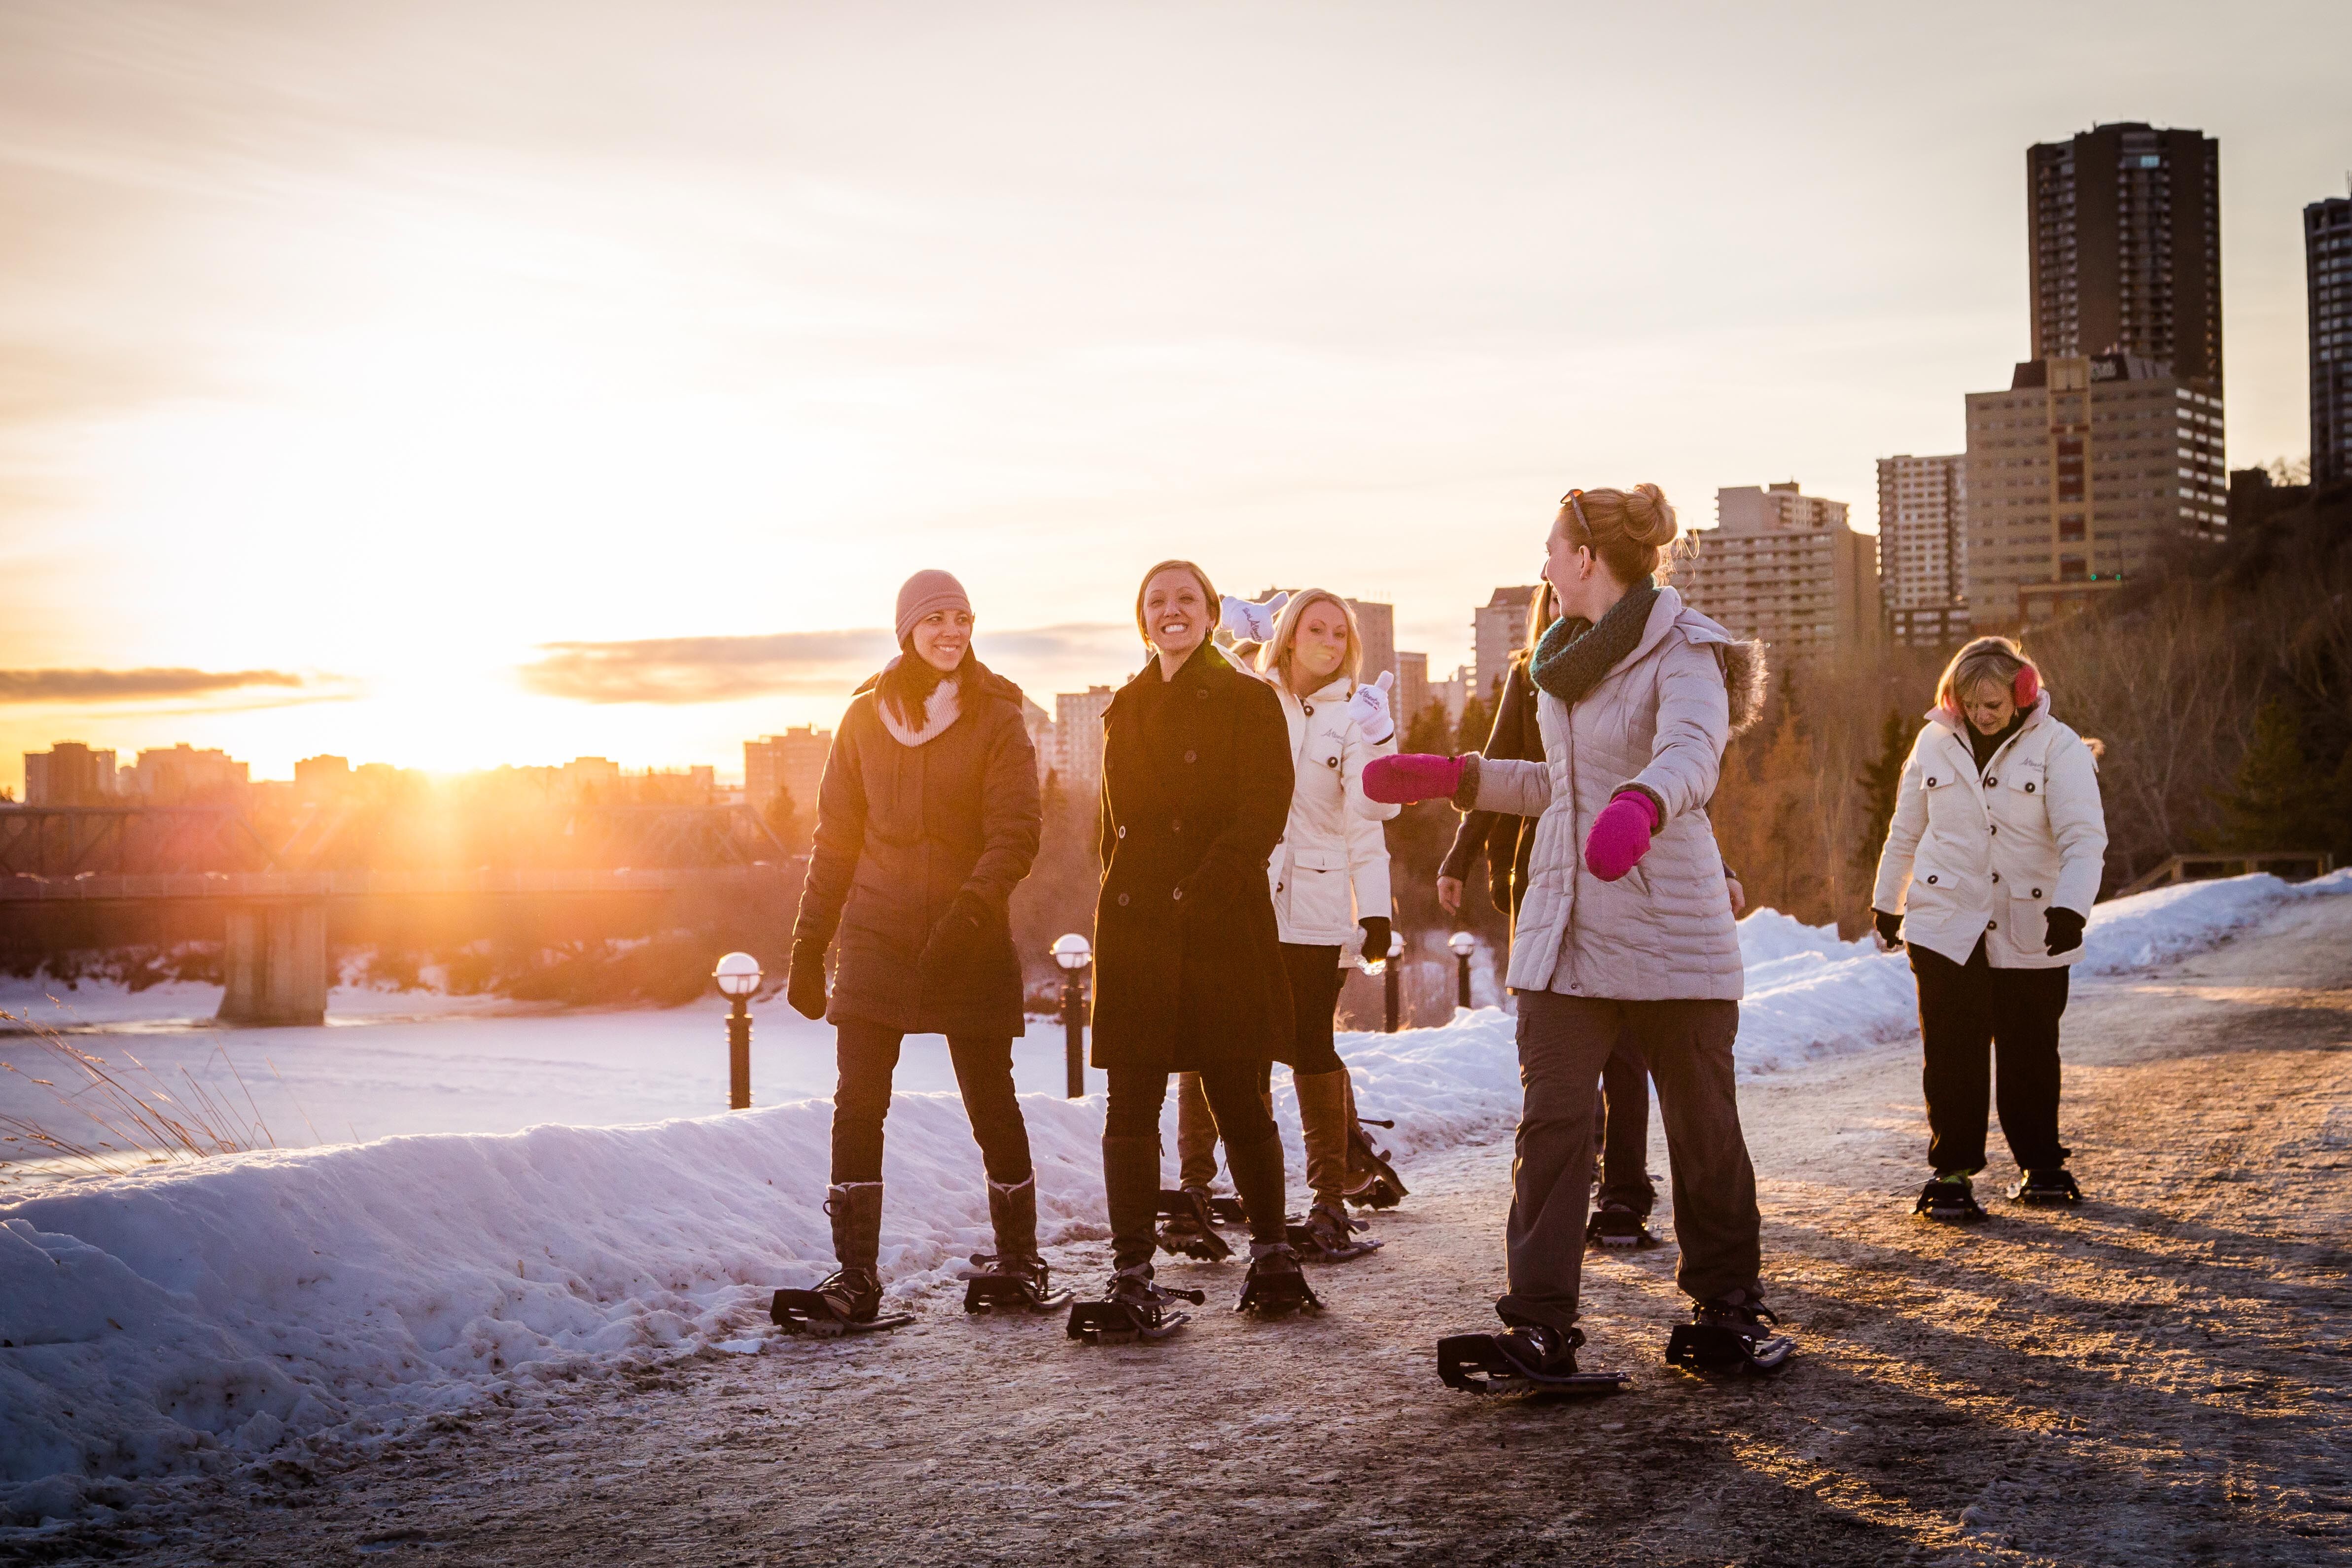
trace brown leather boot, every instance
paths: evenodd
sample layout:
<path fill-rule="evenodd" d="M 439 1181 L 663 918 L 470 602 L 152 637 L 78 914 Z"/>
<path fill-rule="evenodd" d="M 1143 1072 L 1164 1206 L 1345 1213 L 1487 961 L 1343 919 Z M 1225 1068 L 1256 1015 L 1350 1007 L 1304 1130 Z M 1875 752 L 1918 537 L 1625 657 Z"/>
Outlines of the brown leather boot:
<path fill-rule="evenodd" d="M 1307 1179 L 1318 1205 L 1344 1213 L 1348 1179 L 1349 1100 L 1349 1074 L 1345 1068 L 1321 1073 L 1293 1073 L 1305 1147 Z"/>
<path fill-rule="evenodd" d="M 1218 1130 L 1197 1073 L 1184 1071 L 1176 1075 L 1175 1090 L 1178 1104 L 1177 1146 L 1180 1164 L 1180 1186 L 1208 1192 L 1217 1174 Z"/>

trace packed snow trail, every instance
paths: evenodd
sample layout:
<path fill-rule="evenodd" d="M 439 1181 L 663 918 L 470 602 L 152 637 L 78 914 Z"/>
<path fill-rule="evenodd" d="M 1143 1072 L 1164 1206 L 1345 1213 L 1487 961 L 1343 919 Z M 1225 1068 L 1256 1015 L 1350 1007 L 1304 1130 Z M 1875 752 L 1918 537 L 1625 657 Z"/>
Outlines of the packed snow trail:
<path fill-rule="evenodd" d="M 67 1183 L 0 1207 L 0 1525 L 96 1517 L 141 1500 L 138 1485 L 359 1458 L 418 1425 L 586 1374 L 639 1370 L 719 1348 L 758 1349 L 770 1290 L 813 1284 L 831 1265 L 824 1198 L 829 1104 L 804 1103 L 629 1128 L 539 1127 L 515 1135 L 420 1135 L 352 1146 L 232 1156 L 121 1178 Z M 1905 960 L 1763 911 L 1741 924 L 1750 977 L 1738 1051 L 1745 1074 L 1766 1074 L 1907 1035 L 1913 1000 Z M 1509 1018 L 1485 1009 L 1441 1029 L 1342 1038 L 1366 1113 L 1396 1116 L 1395 1152 L 1420 1161 L 1508 1131 L 1519 1101 Z M 889 1119 L 883 1268 L 901 1302 L 949 1301 L 954 1265 L 988 1244 L 980 1166 L 959 1101 L 948 1095 L 898 1095 Z M 2287 903 L 2352 891 L 2352 873 L 2293 888 L 2263 876 L 2170 889 L 2100 907 L 2081 973 L 2120 973 L 2192 951 Z M 1100 1103 L 1024 1097 L 1038 1171 L 1044 1239 L 1065 1248 L 1101 1237 Z M 1286 1086 L 1276 1105 L 1297 1176 L 1298 1124 Z"/>

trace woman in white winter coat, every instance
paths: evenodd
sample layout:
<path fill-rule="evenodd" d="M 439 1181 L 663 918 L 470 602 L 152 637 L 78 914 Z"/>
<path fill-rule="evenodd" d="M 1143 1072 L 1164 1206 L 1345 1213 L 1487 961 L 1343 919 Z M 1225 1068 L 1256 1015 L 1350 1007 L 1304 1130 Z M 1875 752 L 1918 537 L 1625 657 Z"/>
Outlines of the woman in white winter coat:
<path fill-rule="evenodd" d="M 1328 1261 L 1354 1257 L 1370 1249 L 1348 1213 L 1350 1135 L 1356 1114 L 1349 1076 L 1335 1048 L 1335 1009 L 1344 973 L 1359 959 L 1384 960 L 1390 945 L 1391 900 L 1384 823 L 1399 808 L 1367 800 L 1360 783 L 1366 763 L 1394 751 L 1395 732 L 1388 698 L 1391 675 L 1370 685 L 1360 681 L 1362 640 L 1352 611 L 1338 594 L 1312 588 L 1265 605 L 1226 599 L 1224 629 L 1261 644 L 1257 671 L 1279 696 L 1288 727 L 1296 781 L 1286 831 L 1266 871 L 1294 1005 L 1295 1043 L 1284 1061 L 1293 1071 L 1312 1200 L 1303 1237 Z M 1171 1249 L 1200 1251 L 1208 1186 L 1215 1173 L 1215 1127 L 1198 1083 L 1187 1078 L 1179 1103 L 1180 1183 L 1194 1197 L 1193 1216 L 1180 1217 L 1165 1239 Z"/>
<path fill-rule="evenodd" d="M 1593 1146 L 1593 1101 L 1602 1069 L 1623 1030 L 1639 1048 L 1655 1082 L 1670 1152 L 1674 1220 L 1681 1253 L 1676 1283 L 1694 1300 L 1694 1323 L 1675 1331 L 1668 1356 L 1708 1364 L 1777 1366 L 1790 1347 L 1766 1328 L 1755 1181 L 1738 1114 L 1733 1054 L 1744 973 L 1724 867 L 1706 813 L 1727 741 L 1759 707 L 1764 679 L 1761 645 L 1739 641 L 1656 581 L 1677 524 L 1658 489 L 1570 491 L 1552 525 L 1545 570 L 1562 612 L 1532 659 L 1543 761 L 1403 756 L 1373 764 L 1365 787 L 1375 800 L 1451 798 L 1456 806 L 1538 819 L 1507 981 L 1518 1000 L 1517 1040 L 1524 1094 L 1507 1240 L 1508 1291 L 1496 1304 L 1508 1332 L 1442 1343 L 1441 1370 L 1456 1382 L 1475 1364 L 1514 1383 L 1572 1379 Z"/>
<path fill-rule="evenodd" d="M 2100 886 L 2106 837 L 2093 747 L 2053 716 L 2037 668 L 2010 639 L 1984 636 L 1963 647 L 1942 674 L 1933 707 L 1906 762 L 1874 887 L 1874 922 L 1883 943 L 1906 943 L 1918 988 L 1932 1170 L 1915 1211 L 1943 1220 L 1982 1219 L 1970 1179 L 1986 1166 L 1989 1051 L 1997 1057 L 1999 1120 L 2021 1174 L 2008 1197 L 2022 1203 L 2080 1201 L 2059 1135 L 2059 1024 L 2068 996 L 2068 967 L 2080 957 L 2085 920 Z"/>

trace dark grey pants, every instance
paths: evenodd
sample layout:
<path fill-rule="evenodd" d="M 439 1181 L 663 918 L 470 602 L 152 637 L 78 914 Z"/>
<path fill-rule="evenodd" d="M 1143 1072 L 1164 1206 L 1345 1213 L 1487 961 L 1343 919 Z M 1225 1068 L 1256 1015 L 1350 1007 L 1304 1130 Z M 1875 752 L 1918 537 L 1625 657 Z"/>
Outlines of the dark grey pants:
<path fill-rule="evenodd" d="M 1521 992 L 1517 1030 L 1524 1099 L 1516 1141 L 1514 1195 L 1507 1230 L 1507 1294 L 1496 1304 L 1504 1318 L 1566 1328 L 1577 1318 L 1594 1148 L 1593 1103 L 1601 1075 L 1622 1031 L 1646 1062 L 1656 1087 L 1669 1152 L 1675 1229 L 1681 1253 L 1675 1281 L 1693 1299 L 1706 1301 L 1738 1291 L 1761 1300 L 1759 1221 L 1752 1167 L 1738 1120 L 1732 1050 L 1738 1026 L 1738 1003 L 1726 1000 L 1622 1000 Z"/>

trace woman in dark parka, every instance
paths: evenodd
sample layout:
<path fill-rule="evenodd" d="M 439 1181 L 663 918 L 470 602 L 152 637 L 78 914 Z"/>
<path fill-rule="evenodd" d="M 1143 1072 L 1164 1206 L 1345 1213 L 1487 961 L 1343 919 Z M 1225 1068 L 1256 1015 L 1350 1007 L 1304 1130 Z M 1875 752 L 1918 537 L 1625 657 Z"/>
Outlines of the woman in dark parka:
<path fill-rule="evenodd" d="M 1019 688 L 986 669 L 970 649 L 973 618 L 963 588 L 948 572 L 919 571 L 900 590 L 896 621 L 902 653 L 856 695 L 836 731 L 822 777 L 813 851 L 794 931 L 787 998 L 803 1015 L 836 1025 L 838 1066 L 828 1199 L 838 1270 L 817 1291 L 842 1321 L 872 1321 L 881 1299 L 876 1266 L 882 1201 L 883 1127 L 903 1035 L 943 1033 L 986 1170 L 998 1269 L 1046 1288 L 1046 1268 L 1037 1255 L 1035 1191 L 1026 1130 L 1014 1096 L 1011 1041 L 1024 1032 L 1023 977 L 1009 930 L 1006 902 L 1038 852 L 1042 816 L 1035 755 L 1023 720 Z M 829 1001 L 824 958 L 838 928 L 841 946 Z"/>
<path fill-rule="evenodd" d="M 1097 907 L 1092 1060 L 1109 1075 L 1103 1157 L 1116 1270 L 1105 1300 L 1126 1309 L 1146 1329 L 1159 1325 L 1160 1294 L 1151 1283 L 1160 1179 L 1160 1113 L 1171 1071 L 1198 1071 L 1230 1159 L 1254 1240 L 1243 1305 L 1272 1312 L 1314 1303 L 1286 1237 L 1283 1155 L 1279 1136 L 1259 1088 L 1267 1062 L 1286 1049 L 1293 1013 L 1265 866 L 1287 823 L 1295 781 L 1287 727 L 1277 695 L 1212 645 L 1220 599 L 1202 570 L 1187 561 L 1169 561 L 1147 573 L 1137 603 L 1139 629 L 1155 655 L 1106 709 L 1099 823 L 1104 874 Z"/>

